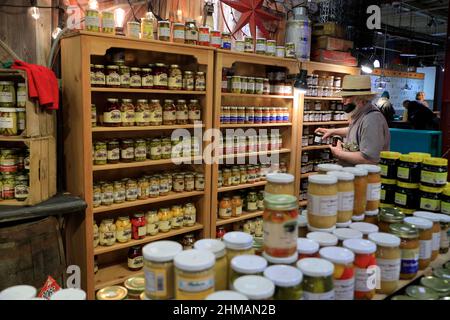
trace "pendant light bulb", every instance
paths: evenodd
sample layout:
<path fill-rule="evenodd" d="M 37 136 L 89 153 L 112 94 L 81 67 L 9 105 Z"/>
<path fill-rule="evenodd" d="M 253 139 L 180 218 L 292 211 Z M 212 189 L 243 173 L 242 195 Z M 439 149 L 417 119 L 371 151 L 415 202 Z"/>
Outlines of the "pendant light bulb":
<path fill-rule="evenodd" d="M 125 16 L 125 12 L 122 8 L 118 8 L 114 10 L 114 15 L 115 27 L 118 28 L 123 28 L 124 24 Z"/>
<path fill-rule="evenodd" d="M 373 66 L 375 68 L 380 68 L 381 66 L 381 64 L 379 60 L 377 58 L 375 61 L 374 59 Z"/>
<path fill-rule="evenodd" d="M 30 13 L 32 17 L 36 20 L 38 20 L 40 17 L 40 11 L 38 7 L 34 6 L 30 8 Z"/>
<path fill-rule="evenodd" d="M 98 10 L 98 1 L 96 0 L 89 0 L 88 6 L 90 10 Z"/>
<path fill-rule="evenodd" d="M 370 74 L 374 71 L 373 70 L 369 65 L 362 65 L 361 68 L 362 72 L 369 74 Z"/>

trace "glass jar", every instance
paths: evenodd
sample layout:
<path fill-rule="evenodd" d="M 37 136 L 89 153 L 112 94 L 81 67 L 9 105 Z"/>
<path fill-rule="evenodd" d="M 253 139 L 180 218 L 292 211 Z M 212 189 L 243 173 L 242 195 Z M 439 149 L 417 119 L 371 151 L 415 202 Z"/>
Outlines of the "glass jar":
<path fill-rule="evenodd" d="M 153 88 L 156 89 L 168 89 L 168 69 L 166 65 L 162 63 L 156 63 L 154 68 L 153 69 Z"/>
<path fill-rule="evenodd" d="M 158 36 L 158 40 L 163 41 L 170 41 L 170 21 L 162 20 L 163 21 L 158 21 L 158 33 L 157 31 Z"/>
<path fill-rule="evenodd" d="M 173 100 L 167 99 L 165 101 L 164 99 L 163 114 L 163 124 L 166 125 L 175 125 L 177 120 L 177 110 Z"/>
<path fill-rule="evenodd" d="M 172 41 L 176 43 L 184 43 L 185 41 L 185 33 L 184 24 L 182 23 L 174 23 L 172 24 L 173 28 Z"/>
<path fill-rule="evenodd" d="M 195 76 L 195 91 L 205 91 L 206 89 L 206 82 L 205 73 L 203 72 L 197 72 Z"/>
<path fill-rule="evenodd" d="M 176 192 L 180 193 L 185 191 L 185 182 L 184 175 L 182 174 L 175 174 L 177 175 L 173 176 L 173 191 Z"/>
<path fill-rule="evenodd" d="M 188 119 L 190 124 L 194 124 L 199 121 L 201 121 L 201 109 L 199 103 L 200 102 L 196 99 L 192 99 L 189 104 L 188 107 Z"/>
<path fill-rule="evenodd" d="M 401 209 L 404 214 L 412 214 L 419 205 L 419 196 L 418 198 L 419 185 L 414 183 L 408 183 L 400 181 L 397 181 L 397 189 L 395 193 L 395 199 L 394 201 L 396 206 Z"/>
<path fill-rule="evenodd" d="M 121 81 L 119 71 L 119 66 L 115 65 L 109 65 L 108 67 L 107 65 L 106 82 L 106 86 L 112 88 L 120 88 L 121 84 Z"/>
<path fill-rule="evenodd" d="M 254 94 L 255 94 L 255 78 L 253 77 L 247 77 L 247 91 L 243 93 L 241 89 L 241 93 Z"/>
<path fill-rule="evenodd" d="M 380 173 L 382 178 L 389 179 L 394 179 L 394 181 L 397 177 L 397 162 L 400 157 L 401 154 L 397 152 L 383 151 L 381 152 L 380 153 L 380 161 L 379 165 L 381 169 Z"/>
<path fill-rule="evenodd" d="M 355 177 L 352 173 L 346 172 L 335 171 L 331 171 L 326 173 L 337 177 L 338 181 L 337 185 L 338 189 L 338 201 L 337 222 L 338 224 L 347 223 L 351 221 L 353 213 L 354 201 L 355 192 L 354 187 L 354 181 Z"/>
<path fill-rule="evenodd" d="M 228 264 L 230 264 L 231 261 L 235 256 L 247 254 L 254 254 L 253 247 L 253 237 L 246 233 L 238 231 L 232 231 L 224 234 L 223 238 L 222 238 L 224 242 L 227 249 L 227 258 Z M 230 265 L 228 265 L 228 274 L 231 272 Z"/>
<path fill-rule="evenodd" d="M 232 210 L 231 216 L 234 217 L 238 217 L 242 215 L 243 203 L 241 197 L 238 195 L 234 195 L 231 200 Z"/>
<path fill-rule="evenodd" d="M 178 65 L 174 64 L 170 66 L 168 82 L 168 89 L 171 90 L 181 90 L 183 86 L 183 80 L 182 73 Z"/>
<path fill-rule="evenodd" d="M 433 240 L 432 237 L 432 226 L 433 226 L 432 222 L 425 219 L 413 217 L 407 217 L 404 219 L 404 223 L 418 229 L 419 233 L 419 241 L 420 245 L 419 250 L 419 270 L 423 270 L 427 268 L 431 261 Z"/>
<path fill-rule="evenodd" d="M 143 139 L 138 139 L 134 141 L 134 161 L 138 162 L 139 161 L 145 161 L 147 158 L 147 148 L 146 141 Z"/>
<path fill-rule="evenodd" d="M 183 125 L 188 124 L 189 120 L 189 110 L 185 100 L 179 99 L 178 101 L 177 99 L 176 110 L 176 123 L 179 125 Z"/>
<path fill-rule="evenodd" d="M 193 249 L 184 251 L 176 255 L 174 259 L 175 271 L 175 299 L 180 300 L 202 300 L 210 294 L 214 292 L 214 271 L 215 257 L 213 253 L 206 251 Z"/>
<path fill-rule="evenodd" d="M 148 101 L 147 99 L 138 99 L 137 102 L 136 106 L 135 115 L 136 125 L 139 126 L 149 126 L 153 116 L 151 109 L 154 107 L 152 102 L 152 106 L 149 106 Z"/>
<path fill-rule="evenodd" d="M 222 32 L 221 41 L 221 48 L 225 50 L 231 50 L 231 36 L 229 32 Z"/>
<path fill-rule="evenodd" d="M 125 189 L 126 197 L 126 201 L 135 201 L 137 200 L 138 192 L 137 184 L 136 180 L 131 179 L 127 179 L 126 182 Z"/>
<path fill-rule="evenodd" d="M 141 68 L 136 67 L 132 67 L 130 70 L 130 88 L 133 88 L 138 89 L 142 87 L 142 83 Z"/>
<path fill-rule="evenodd" d="M 255 212 L 258 210 L 257 203 L 258 200 L 256 192 L 249 192 L 247 195 L 245 205 L 246 203 L 246 211 L 249 212 Z"/>
<path fill-rule="evenodd" d="M 120 107 L 121 113 L 121 125 L 125 127 L 132 126 L 134 126 L 135 122 L 135 108 L 133 104 L 131 99 L 122 99 L 121 108 Z"/>
<path fill-rule="evenodd" d="M 2 183 L 3 185 L 2 190 L 3 188 L 3 200 L 12 200 L 14 199 L 15 185 L 15 175 L 12 173 L 4 173 L 3 175 L 3 179 Z"/>
<path fill-rule="evenodd" d="M 232 206 L 231 199 L 228 197 L 224 197 L 220 200 L 219 204 L 218 217 L 221 219 L 227 219 L 231 218 L 232 214 Z"/>
<path fill-rule="evenodd" d="M 393 208 L 395 203 L 396 180 L 386 179 L 381 178 L 381 182 L 380 201 L 380 208 Z"/>
<path fill-rule="evenodd" d="M 270 280 L 262 276 L 254 275 L 245 275 L 247 276 L 242 276 L 235 280 L 233 286 L 237 292 L 244 295 L 250 300 L 272 300 L 275 290 L 275 284 Z"/>
<path fill-rule="evenodd" d="M 368 171 L 362 168 L 355 168 L 347 167 L 342 169 L 343 171 L 351 173 L 355 175 L 354 185 L 355 193 L 354 201 L 353 216 L 359 217 L 363 216 L 366 209 L 366 204 L 368 177 Z"/>
<path fill-rule="evenodd" d="M 152 89 L 153 87 L 154 80 L 152 70 L 151 68 L 142 68 L 142 74 L 141 72 L 142 78 L 142 88 L 145 89 Z"/>
<path fill-rule="evenodd" d="M 99 227 L 99 244 L 102 246 L 111 246 L 115 244 L 116 240 L 116 227 L 113 219 L 103 219 Z"/>
<path fill-rule="evenodd" d="M 128 254 L 128 269 L 132 271 L 138 271 L 142 269 L 144 264 L 144 261 L 141 246 L 133 246 L 129 249 Z"/>
<path fill-rule="evenodd" d="M 294 176 L 289 174 L 281 173 L 271 173 L 266 175 L 267 183 L 265 187 L 265 191 L 266 195 L 271 194 L 269 195 L 283 194 L 294 195 Z"/>
<path fill-rule="evenodd" d="M 194 91 L 195 87 L 195 83 L 194 74 L 192 71 L 186 71 L 184 72 L 183 83 L 183 90 L 190 91 Z"/>
<path fill-rule="evenodd" d="M 101 205 L 101 201 L 102 195 L 101 186 L 98 184 L 94 184 L 93 189 L 93 200 L 92 205 L 93 203 L 93 208 L 96 208 L 100 206 Z M 0 183 L 0 187 L 3 187 L 1 183 Z M 0 181 L 1 182 L 1 179 Z"/>
<path fill-rule="evenodd" d="M 230 262 L 230 273 L 228 276 L 228 285 L 230 289 L 234 289 L 233 284 L 239 277 L 247 275 L 263 275 L 264 270 L 266 269 L 268 264 L 266 260 L 262 257 L 254 255 L 240 255 L 233 258 Z"/>
<path fill-rule="evenodd" d="M 94 220 L 93 225 L 93 247 L 96 248 L 99 244 L 99 228 Z"/>
<path fill-rule="evenodd" d="M 333 228 L 336 224 L 337 220 L 338 194 L 337 177 L 330 175 L 313 175 L 308 177 L 308 222 L 311 227 L 318 229 L 328 229 Z"/>
<path fill-rule="evenodd" d="M 178 205 L 175 205 L 171 207 L 171 213 L 172 215 L 170 223 L 172 229 L 178 229 L 182 227 L 183 227 L 184 221 L 184 214 L 183 209 L 182 207 Z"/>
<path fill-rule="evenodd" d="M 234 93 L 247 93 L 245 92 L 241 92 L 241 77 L 239 76 L 232 76 L 231 79 L 231 92 Z"/>
<path fill-rule="evenodd" d="M 134 214 L 131 220 L 132 228 L 132 239 L 137 240 L 145 238 L 147 232 L 146 225 L 146 221 L 144 213 L 139 212 Z"/>
<path fill-rule="evenodd" d="M 152 13 L 151 12 L 147 12 L 144 17 L 141 18 L 140 30 L 142 39 L 146 39 L 153 40 L 154 38 L 154 22 L 155 20 Z"/>
<path fill-rule="evenodd" d="M 408 155 L 401 155 L 398 161 L 397 168 L 397 180 L 408 183 L 420 183 L 420 168 L 422 159 L 416 156 Z"/>
<path fill-rule="evenodd" d="M 444 158 L 435 158 L 431 157 L 429 158 L 425 158 L 422 165 L 421 169 L 420 178 L 420 183 L 425 186 L 436 188 L 441 188 L 446 186 L 447 182 L 448 170 L 447 168 L 448 164 L 448 160 Z"/>
<path fill-rule="evenodd" d="M 374 296 L 376 287 L 375 283 L 372 284 L 369 280 L 375 275 L 377 262 L 375 257 L 376 245 L 372 241 L 360 239 L 348 239 L 343 242 L 344 247 L 352 251 L 355 255 L 354 266 L 355 264 L 355 299 L 360 300 L 371 300 Z"/>
<path fill-rule="evenodd" d="M 119 127 L 121 124 L 121 114 L 119 100 L 114 98 L 108 98 L 107 100 L 107 104 L 106 108 L 103 113 L 103 125 L 107 127 Z"/>
<path fill-rule="evenodd" d="M 304 300 L 335 300 L 335 292 L 333 282 L 333 277 L 334 267 L 332 263 L 326 260 L 318 258 L 305 258 L 297 262 L 297 267 L 303 274 L 303 281 L 302 283 Z"/>
<path fill-rule="evenodd" d="M 167 138 L 165 137 L 161 139 L 161 158 L 164 159 L 170 159 L 171 157 L 172 142 L 171 142 L 170 138 Z"/>
<path fill-rule="evenodd" d="M 222 241 L 214 239 L 203 239 L 195 242 L 194 249 L 208 251 L 214 254 L 216 261 L 214 267 L 215 281 L 215 291 L 224 290 L 228 289 L 227 278 L 227 268 L 226 251 L 225 246 Z"/>
<path fill-rule="evenodd" d="M 120 217 L 119 217 L 115 224 L 116 226 L 116 238 L 117 242 L 121 243 L 125 243 L 131 240 L 132 230 L 131 224 L 130 220 L 128 216 L 122 216 Z"/>
<path fill-rule="evenodd" d="M 129 88 L 130 86 L 130 77 L 131 79 L 130 69 L 128 66 L 122 65 L 119 67 L 120 83 L 120 87 L 123 88 Z"/>
<path fill-rule="evenodd" d="M 146 287 L 145 292 L 147 297 L 153 300 L 166 300 L 174 298 L 174 291 L 175 281 L 173 260 L 175 256 L 182 252 L 182 246 L 178 243 L 174 241 L 156 241 L 143 247 L 144 263 L 144 270 L 146 281 Z"/>
<path fill-rule="evenodd" d="M 118 204 L 120 203 L 124 203 L 126 199 L 126 189 L 125 184 L 121 181 L 115 181 L 114 184 L 114 203 Z"/>
<path fill-rule="evenodd" d="M 198 43 L 198 29 L 196 25 L 196 21 L 192 19 L 190 19 L 186 21 L 185 26 L 185 43 L 188 44 L 197 45 Z"/>
<path fill-rule="evenodd" d="M 316 241 L 302 237 L 297 238 L 297 244 L 298 260 L 300 260 L 306 258 L 319 257 L 319 245 Z"/>
<path fill-rule="evenodd" d="M 381 232 L 389 233 L 390 232 L 389 228 L 390 224 L 397 223 L 397 224 L 402 223 L 405 216 L 399 209 L 395 208 L 381 208 L 380 210 L 379 217 L 378 215 L 379 220 L 378 225 Z"/>
<path fill-rule="evenodd" d="M 28 198 L 29 192 L 29 179 L 27 174 L 20 174 L 15 177 L 14 197 L 16 201 L 24 201 Z"/>
<path fill-rule="evenodd" d="M 414 217 L 418 217 L 432 222 L 433 226 L 432 227 L 432 246 L 431 261 L 433 261 L 438 257 L 440 244 L 440 236 L 441 232 L 440 223 L 440 219 L 439 215 L 430 212 L 422 211 L 417 211 L 415 212 L 414 213 Z"/>
<path fill-rule="evenodd" d="M 442 188 L 438 188 L 430 187 L 424 185 L 420 185 L 419 200 L 419 207 L 421 210 L 425 210 L 430 212 L 439 213 L 441 210 L 440 205 L 441 207 L 441 198 Z"/>
<path fill-rule="evenodd" d="M 400 279 L 405 280 L 413 279 L 416 275 L 419 269 L 419 253 L 420 249 L 419 236 L 419 231 L 414 227 L 410 225 L 406 224 L 400 224 L 394 223 L 389 226 L 389 232 L 397 236 L 401 239 L 400 247 L 401 251 L 401 258 Z"/>
<path fill-rule="evenodd" d="M 148 177 L 148 188 L 147 193 L 149 198 L 156 198 L 160 196 L 160 176 L 156 175 L 152 175 L 154 176 Z"/>
<path fill-rule="evenodd" d="M 138 199 L 140 200 L 144 200 L 149 198 L 150 190 L 149 180 L 147 177 L 143 177 L 138 180 Z"/>
<path fill-rule="evenodd" d="M 380 288 L 376 290 L 378 293 L 389 295 L 396 291 L 399 283 L 401 262 L 400 238 L 394 235 L 386 233 L 373 233 L 369 235 L 369 239 L 377 245 L 376 258 L 377 264 L 380 270 Z"/>
<path fill-rule="evenodd" d="M 187 192 L 191 192 L 195 190 L 195 179 L 194 174 L 192 174 L 188 173 L 184 175 L 184 191 Z"/>
<path fill-rule="evenodd" d="M 159 222 L 158 226 L 160 232 L 167 232 L 171 230 L 171 223 L 172 216 L 171 212 L 169 208 L 160 208 L 158 212 Z"/>
<path fill-rule="evenodd" d="M 96 141 L 93 146 L 94 152 L 94 165 L 103 165 L 107 164 L 108 153 L 107 150 L 107 143 L 103 141 Z"/>
<path fill-rule="evenodd" d="M 158 234 L 159 232 L 158 225 L 159 219 L 157 210 L 151 210 L 145 214 L 146 224 L 146 234 L 152 236 L 154 236 Z"/>
<path fill-rule="evenodd" d="M 381 182 L 381 178 L 380 174 L 381 170 L 379 166 L 375 165 L 367 165 L 361 164 L 363 165 L 356 165 L 356 168 L 364 169 L 368 171 L 368 179 L 366 201 L 367 201 L 366 206 L 366 211 L 373 211 L 379 209 L 380 198 Z"/>
<path fill-rule="evenodd" d="M 192 203 L 186 203 L 184 207 L 184 221 L 183 225 L 186 227 L 191 227 L 195 225 L 196 221 L 196 208 L 194 204 Z"/>
<path fill-rule="evenodd" d="M 120 159 L 120 146 L 118 140 L 109 140 L 107 143 L 107 163 L 110 164 L 115 164 L 119 163 Z M 97 146 L 95 143 L 95 147 L 97 150 Z"/>
<path fill-rule="evenodd" d="M 114 200 L 113 191 L 114 193 L 113 185 L 110 183 L 105 182 L 101 184 L 102 195 L 102 199 L 101 201 L 102 205 L 107 206 L 109 206 L 113 204 Z"/>

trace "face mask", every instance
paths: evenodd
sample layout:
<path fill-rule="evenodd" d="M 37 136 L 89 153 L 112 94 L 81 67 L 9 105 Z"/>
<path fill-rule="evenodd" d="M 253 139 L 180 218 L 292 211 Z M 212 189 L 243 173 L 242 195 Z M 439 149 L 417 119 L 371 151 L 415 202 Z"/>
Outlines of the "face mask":
<path fill-rule="evenodd" d="M 343 107 L 344 112 L 349 113 L 350 113 L 356 109 L 356 104 L 355 104 L 351 102 L 352 103 L 345 104 Z"/>

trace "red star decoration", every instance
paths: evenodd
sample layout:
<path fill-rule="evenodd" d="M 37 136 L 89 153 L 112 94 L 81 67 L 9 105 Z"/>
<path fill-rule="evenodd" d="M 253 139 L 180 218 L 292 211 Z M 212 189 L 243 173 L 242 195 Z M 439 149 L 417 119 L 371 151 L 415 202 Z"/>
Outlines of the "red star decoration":
<path fill-rule="evenodd" d="M 260 30 L 263 35 L 267 38 L 270 36 L 267 30 L 263 25 L 263 21 L 268 20 L 280 20 L 280 17 L 271 14 L 262 9 L 264 0 L 220 0 L 221 2 L 226 4 L 241 13 L 239 20 L 236 24 L 232 33 L 233 35 L 240 30 L 246 25 L 249 24 L 252 37 L 256 40 L 256 26 Z"/>

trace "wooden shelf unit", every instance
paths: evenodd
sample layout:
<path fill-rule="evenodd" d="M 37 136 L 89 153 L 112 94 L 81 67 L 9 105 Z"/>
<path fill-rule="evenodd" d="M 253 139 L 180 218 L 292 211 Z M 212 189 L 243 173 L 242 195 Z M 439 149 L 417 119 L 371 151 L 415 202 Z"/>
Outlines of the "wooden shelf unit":
<path fill-rule="evenodd" d="M 255 212 L 242 212 L 242 215 L 240 216 L 227 219 L 217 219 L 216 224 L 216 226 L 220 226 L 229 224 L 237 222 L 244 220 L 251 219 L 255 218 L 260 217 L 263 215 L 263 211 L 257 211 Z"/>
<path fill-rule="evenodd" d="M 283 139 L 282 149 L 277 151 L 247 153 L 243 155 L 223 155 L 218 158 L 225 159 L 234 158 L 242 156 L 255 156 L 259 154 L 279 154 L 288 165 L 288 172 L 294 175 L 297 180 L 296 185 L 300 185 L 298 168 L 296 164 L 297 142 L 297 131 L 299 118 L 298 113 L 301 97 L 299 93 L 291 96 L 273 95 L 265 95 L 230 93 L 223 93 L 221 90 L 222 68 L 234 68 L 236 75 L 266 77 L 266 69 L 276 67 L 285 69 L 287 74 L 298 74 L 298 64 L 296 60 L 222 50 L 216 50 L 215 61 L 215 86 L 213 127 L 222 129 L 229 128 L 259 128 L 278 129 Z M 265 106 L 288 107 L 290 114 L 289 123 L 259 124 L 220 124 L 220 111 L 222 105 L 253 106 Z M 212 167 L 211 206 L 211 235 L 215 238 L 216 227 L 261 216 L 263 212 L 247 213 L 239 217 L 223 220 L 217 218 L 218 203 L 219 198 L 226 192 L 264 186 L 266 181 L 250 184 L 218 188 L 217 184 L 219 164 L 215 163 Z"/>
<path fill-rule="evenodd" d="M 310 146 L 302 147 L 302 151 L 318 150 L 327 149 L 331 146 L 329 145 L 312 145 Z"/>
<path fill-rule="evenodd" d="M 210 233 L 210 205 L 211 167 L 202 162 L 192 164 L 190 168 L 205 173 L 205 190 L 201 192 L 192 192 L 176 194 L 172 193 L 168 196 L 103 207 L 93 208 L 93 181 L 121 178 L 131 173 L 133 177 L 145 174 L 175 169 L 176 165 L 171 160 L 149 161 L 100 166 L 93 166 L 92 161 L 92 142 L 103 133 L 117 137 L 121 134 L 138 138 L 144 133 L 146 137 L 160 135 L 163 130 L 170 136 L 170 130 L 179 129 L 193 129 L 194 125 L 172 126 L 115 128 L 91 127 L 91 103 L 97 104 L 97 113 L 109 97 L 140 99 L 154 96 L 160 99 L 170 98 L 199 99 L 202 110 L 202 129 L 206 130 L 212 127 L 213 112 L 214 68 L 214 48 L 188 45 L 152 40 L 143 40 L 81 31 L 72 33 L 61 40 L 61 51 L 64 107 L 66 123 L 65 136 L 65 150 L 67 181 L 67 190 L 75 195 L 81 196 L 87 203 L 86 215 L 78 221 L 73 222 L 74 235 L 68 250 L 68 261 L 81 267 L 82 281 L 82 288 L 87 291 L 88 299 L 95 299 L 95 290 L 108 285 L 121 283 L 127 276 L 134 274 L 126 269 L 126 249 L 134 244 L 142 244 L 183 234 L 189 232 L 196 232 L 200 238 L 208 237 Z M 180 65 L 182 70 L 204 71 L 206 75 L 206 92 L 191 91 L 113 88 L 98 88 L 90 86 L 90 64 L 97 61 L 106 62 L 103 58 L 109 49 L 123 51 L 128 65 L 140 66 L 158 62 Z M 123 244 L 116 243 L 113 247 L 93 247 L 93 221 L 99 222 L 104 216 L 115 217 L 121 213 L 131 214 L 138 209 L 144 210 L 161 202 L 169 202 L 167 206 L 179 199 L 188 202 L 195 202 L 197 213 L 197 223 L 194 227 L 179 229 Z M 94 275 L 94 258 L 99 255 L 99 272 Z"/>
<path fill-rule="evenodd" d="M 348 121 L 328 121 L 324 122 L 303 122 L 303 126 L 320 126 L 337 125 L 347 125 L 349 124 Z"/>

